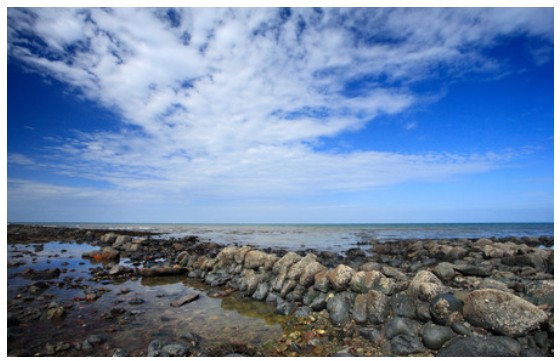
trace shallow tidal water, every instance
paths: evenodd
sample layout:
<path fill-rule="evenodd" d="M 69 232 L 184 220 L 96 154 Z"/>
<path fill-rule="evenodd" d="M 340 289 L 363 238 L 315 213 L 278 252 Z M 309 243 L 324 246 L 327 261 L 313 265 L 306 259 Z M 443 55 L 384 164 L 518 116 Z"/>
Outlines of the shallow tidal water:
<path fill-rule="evenodd" d="M 285 317 L 276 315 L 274 306 L 233 295 L 222 298 L 208 297 L 209 289 L 206 285 L 183 276 L 132 279 L 121 281 L 94 281 L 89 269 L 104 266 L 81 258 L 81 253 L 96 249 L 88 244 L 51 242 L 41 245 L 8 245 L 8 312 L 17 316 L 20 324 L 9 328 L 8 341 L 8 355 L 45 355 L 47 343 L 53 345 L 62 341 L 72 345 L 81 343 L 90 335 L 100 335 L 108 341 L 85 352 L 72 347 L 56 354 L 65 356 L 80 355 L 111 356 L 116 348 L 124 349 L 132 356 L 146 355 L 150 341 L 158 339 L 168 342 L 184 342 L 180 337 L 188 331 L 201 336 L 201 349 L 236 343 L 241 343 L 259 347 L 282 336 Z M 40 282 L 24 278 L 20 273 L 28 268 L 43 270 L 57 267 L 63 271 L 58 278 L 42 281 L 49 285 L 47 289 L 34 293 L 29 293 L 29 285 Z M 45 315 L 52 302 L 65 307 L 65 315 L 59 319 L 46 319 Z M 170 302 L 195 292 L 200 294 L 199 299 L 180 307 L 171 307 Z M 85 300 L 85 294 L 94 292 L 100 297 L 92 301 Z M 130 267 L 129 259 L 121 259 L 120 263 Z"/>

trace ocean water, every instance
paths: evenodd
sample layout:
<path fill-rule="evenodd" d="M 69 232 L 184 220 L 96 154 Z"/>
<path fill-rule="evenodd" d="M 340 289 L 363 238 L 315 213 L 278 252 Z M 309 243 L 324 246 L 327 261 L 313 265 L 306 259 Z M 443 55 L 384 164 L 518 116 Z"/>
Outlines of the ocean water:
<path fill-rule="evenodd" d="M 41 225 L 63 226 L 84 228 L 141 230 L 157 233 L 163 233 L 160 238 L 178 238 L 191 235 L 197 236 L 201 239 L 223 244 L 253 245 L 259 247 L 277 247 L 294 250 L 310 248 L 320 250 L 340 251 L 359 245 L 368 244 L 372 241 L 386 241 L 416 239 L 429 239 L 434 240 L 464 238 L 489 238 L 554 236 L 554 223 L 449 223 L 395 224 L 183 224 L 119 223 L 45 223 Z"/>

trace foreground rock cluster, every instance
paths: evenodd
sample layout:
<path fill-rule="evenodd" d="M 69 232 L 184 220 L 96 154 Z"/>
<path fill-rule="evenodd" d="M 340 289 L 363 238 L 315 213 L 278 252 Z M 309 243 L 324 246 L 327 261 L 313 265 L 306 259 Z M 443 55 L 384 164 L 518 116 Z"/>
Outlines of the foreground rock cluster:
<path fill-rule="evenodd" d="M 554 285 L 553 280 L 553 251 L 529 246 L 521 240 L 502 241 L 486 239 L 473 240 L 388 242 L 376 244 L 367 252 L 358 248 L 347 251 L 346 257 L 328 252 L 288 252 L 280 250 L 263 250 L 248 246 L 220 246 L 195 242 L 191 241 L 168 244 L 164 251 L 167 261 L 137 270 L 143 277 L 184 274 L 216 287 L 223 286 L 254 299 L 275 304 L 277 313 L 305 318 L 313 314 L 327 316 L 333 326 L 340 328 L 345 336 L 362 336 L 387 353 L 396 355 L 479 356 L 553 356 L 554 319 L 553 314 Z M 127 236 L 109 234 L 101 237 L 101 243 L 113 245 L 100 253 L 112 255 L 120 250 L 129 256 L 156 245 Z M 135 271 L 121 268 L 109 270 L 114 275 L 124 275 Z"/>
<path fill-rule="evenodd" d="M 96 302 L 106 291 L 101 285 L 133 279 L 176 276 L 200 280 L 215 289 L 210 297 L 223 297 L 234 294 L 274 305 L 276 313 L 287 316 L 288 322 L 303 327 L 290 329 L 274 348 L 277 355 L 351 355 L 490 356 L 554 356 L 554 263 L 553 238 L 422 240 L 378 242 L 347 250 L 344 254 L 312 250 L 290 251 L 250 246 L 225 246 L 191 237 L 179 239 L 155 239 L 152 235 L 118 232 L 57 229 L 37 230 L 31 227 L 8 227 L 8 241 L 15 243 L 37 242 L 39 236 L 47 242 L 56 239 L 76 240 L 98 246 L 98 250 L 81 254 L 95 261 L 91 272 L 93 285 L 86 285 L 79 279 L 60 279 L 67 269 L 24 269 L 19 275 L 30 282 L 21 292 L 21 303 L 29 302 L 46 289 L 55 286 L 83 290 L 83 295 L 74 297 L 74 303 Z M 224 355 L 232 352 L 258 356 L 258 351 L 242 347 L 202 351 L 195 336 L 167 342 L 153 340 L 144 352 L 151 356 Z M 45 319 L 55 323 L 78 309 L 65 301 L 49 300 L 45 310 L 23 308 L 21 312 L 8 314 L 8 330 L 29 319 Z M 169 301 L 169 308 L 183 308 L 185 303 L 197 302 L 199 294 L 190 294 Z M 67 343 L 47 344 L 47 354 L 62 354 L 78 348 Z M 133 311 L 117 306 L 101 317 L 134 317 Z M 90 338 L 78 347 L 85 350 L 107 344 Z M 134 306 L 144 301 L 140 298 L 131 298 L 127 303 Z M 14 259 L 9 267 L 22 266 Z M 127 352 L 120 350 L 114 356 L 124 356 Z M 39 253 L 42 245 L 31 245 Z M 326 349 L 336 342 L 336 349 Z M 347 348 L 339 349 L 341 344 L 347 344 Z M 119 293 L 129 292 L 124 287 Z"/>

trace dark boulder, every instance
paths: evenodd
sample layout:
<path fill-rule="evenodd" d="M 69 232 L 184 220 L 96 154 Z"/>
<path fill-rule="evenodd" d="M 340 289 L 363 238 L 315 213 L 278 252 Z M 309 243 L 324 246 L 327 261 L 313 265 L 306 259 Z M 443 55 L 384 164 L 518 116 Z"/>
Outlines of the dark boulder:
<path fill-rule="evenodd" d="M 479 337 L 466 337 L 462 338 L 460 337 L 451 341 L 451 343 L 445 346 L 437 355 L 437 357 L 514 357 L 518 356 L 501 342 L 495 340 Z"/>

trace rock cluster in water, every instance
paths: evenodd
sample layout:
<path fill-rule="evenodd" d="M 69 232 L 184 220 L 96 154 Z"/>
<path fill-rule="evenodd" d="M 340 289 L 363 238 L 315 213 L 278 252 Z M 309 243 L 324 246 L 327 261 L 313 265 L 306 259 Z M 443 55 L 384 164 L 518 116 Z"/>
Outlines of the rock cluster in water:
<path fill-rule="evenodd" d="M 227 286 L 247 297 L 275 304 L 277 313 L 304 317 L 313 313 L 327 313 L 331 323 L 345 330 L 346 335 L 359 334 L 393 355 L 434 354 L 440 356 L 545 356 L 553 353 L 553 302 L 554 292 L 553 275 L 554 263 L 552 250 L 531 247 L 517 239 L 508 242 L 485 239 L 474 240 L 385 242 L 373 245 L 369 255 L 357 248 L 348 251 L 346 257 L 327 252 L 288 252 L 280 250 L 263 250 L 248 246 L 222 246 L 194 242 L 188 244 L 177 242 L 168 246 L 161 255 L 172 261 L 144 268 L 139 272 L 145 277 L 185 273 L 190 277 L 200 279 L 212 286 Z M 158 247 L 151 242 L 111 234 L 101 237 L 101 243 L 112 243 L 112 248 L 126 252 L 150 254 Z"/>

